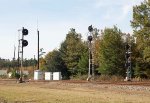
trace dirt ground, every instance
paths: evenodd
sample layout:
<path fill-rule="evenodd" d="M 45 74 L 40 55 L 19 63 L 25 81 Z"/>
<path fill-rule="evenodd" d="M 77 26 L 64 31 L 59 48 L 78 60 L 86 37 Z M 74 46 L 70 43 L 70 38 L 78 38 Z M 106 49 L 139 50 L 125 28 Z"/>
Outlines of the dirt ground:
<path fill-rule="evenodd" d="M 16 81 L 0 81 L 0 103 L 150 103 L 150 86 L 130 85 L 122 85 L 108 84 L 98 83 L 82 82 L 84 83 L 76 82 L 67 82 L 61 81 L 41 82 L 32 82 L 20 83 L 16 83 Z"/>

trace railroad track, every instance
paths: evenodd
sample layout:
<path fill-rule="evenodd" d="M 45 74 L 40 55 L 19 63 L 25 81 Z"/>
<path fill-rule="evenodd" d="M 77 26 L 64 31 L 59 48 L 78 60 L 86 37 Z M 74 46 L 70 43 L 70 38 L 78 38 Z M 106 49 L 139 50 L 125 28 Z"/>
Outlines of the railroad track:
<path fill-rule="evenodd" d="M 96 84 L 97 85 L 106 84 L 111 85 L 109 84 L 114 85 L 130 85 L 145 86 L 150 86 L 150 81 L 142 81 L 138 82 L 132 81 L 128 81 L 114 82 L 105 82 L 93 81 L 89 81 L 91 82 L 84 80 L 62 80 L 54 81 L 40 80 L 27 80 L 24 82 L 38 83 L 45 83 L 54 82 L 69 83 L 75 83 L 79 84 L 88 83 Z M 15 79 L 0 79 L 0 83 L 3 82 L 15 82 L 19 80 Z"/>
<path fill-rule="evenodd" d="M 61 82 L 70 83 L 87 83 L 100 84 L 98 85 L 103 84 L 107 84 L 120 85 L 135 85 L 146 86 L 150 86 L 150 81 L 136 82 L 130 81 L 126 82 L 128 81 L 116 82 L 105 82 L 91 81 L 91 82 L 80 80 L 65 80 Z"/>

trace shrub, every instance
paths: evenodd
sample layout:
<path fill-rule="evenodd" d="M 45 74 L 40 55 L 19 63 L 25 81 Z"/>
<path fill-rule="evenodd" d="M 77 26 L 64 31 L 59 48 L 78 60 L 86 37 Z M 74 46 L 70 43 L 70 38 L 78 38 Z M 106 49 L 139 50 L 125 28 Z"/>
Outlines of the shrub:
<path fill-rule="evenodd" d="M 2 79 L 6 79 L 7 77 L 7 75 L 0 75 L 1 80 Z"/>
<path fill-rule="evenodd" d="M 70 79 L 75 80 L 86 80 L 88 76 L 86 75 L 82 75 L 78 74 L 75 76 L 70 77 Z"/>
<path fill-rule="evenodd" d="M 99 81 L 107 81 L 112 82 L 123 81 L 125 79 L 121 76 L 118 76 L 114 75 L 110 76 L 112 75 L 101 75 L 94 78 L 96 79 L 94 80 Z"/>
<path fill-rule="evenodd" d="M 15 71 L 17 70 L 12 70 L 12 73 L 11 78 L 14 78 L 19 79 L 20 78 L 20 74 Z"/>

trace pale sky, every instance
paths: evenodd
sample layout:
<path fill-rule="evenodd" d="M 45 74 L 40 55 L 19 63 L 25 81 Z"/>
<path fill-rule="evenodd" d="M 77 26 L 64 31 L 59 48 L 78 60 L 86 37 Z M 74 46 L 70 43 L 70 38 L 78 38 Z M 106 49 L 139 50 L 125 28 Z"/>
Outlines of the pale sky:
<path fill-rule="evenodd" d="M 29 30 L 29 34 L 25 38 L 29 43 L 27 47 L 24 47 L 24 58 L 33 58 L 35 54 L 36 58 L 37 56 L 37 20 L 38 22 L 38 26 L 40 33 L 40 48 L 43 48 L 46 53 L 55 49 L 59 48 L 61 42 L 65 39 L 66 35 L 71 28 L 75 28 L 77 33 L 81 33 L 85 39 L 88 32 L 88 26 L 92 24 L 95 27 L 99 29 L 103 29 L 106 27 L 112 27 L 115 25 L 120 28 L 123 32 L 128 33 L 132 33 L 132 29 L 130 25 L 130 20 L 132 20 L 132 9 L 133 5 L 139 5 L 142 0 L 0 0 L 0 57 L 7 59 L 13 59 L 14 44 L 17 48 L 18 44 L 18 34 L 19 34 L 18 30 L 24 27 Z M 16 53 L 17 56 L 17 50 Z"/>

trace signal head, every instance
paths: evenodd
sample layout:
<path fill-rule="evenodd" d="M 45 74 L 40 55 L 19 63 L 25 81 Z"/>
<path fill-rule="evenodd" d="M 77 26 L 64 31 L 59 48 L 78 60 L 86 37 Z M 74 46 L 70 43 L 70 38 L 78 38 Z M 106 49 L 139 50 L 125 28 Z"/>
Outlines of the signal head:
<path fill-rule="evenodd" d="M 28 30 L 23 28 L 22 33 L 24 35 L 28 35 Z"/>
<path fill-rule="evenodd" d="M 24 47 L 28 45 L 28 41 L 26 40 L 22 40 L 22 46 Z"/>
<path fill-rule="evenodd" d="M 89 32 L 92 32 L 93 30 L 93 28 L 91 24 L 88 28 Z"/>
<path fill-rule="evenodd" d="M 88 40 L 91 42 L 93 38 L 91 37 L 93 36 L 88 36 Z"/>

